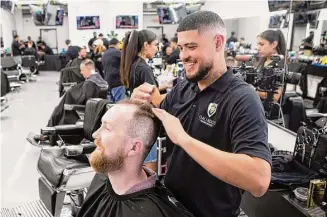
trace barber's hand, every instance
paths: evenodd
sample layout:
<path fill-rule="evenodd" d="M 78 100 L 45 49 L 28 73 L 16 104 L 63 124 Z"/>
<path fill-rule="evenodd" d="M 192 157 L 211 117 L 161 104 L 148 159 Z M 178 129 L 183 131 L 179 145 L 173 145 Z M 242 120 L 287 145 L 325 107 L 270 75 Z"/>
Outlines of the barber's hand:
<path fill-rule="evenodd" d="M 131 99 L 139 101 L 145 103 L 151 103 L 153 99 L 153 94 L 155 91 L 156 87 L 153 85 L 148 84 L 150 83 L 145 83 L 141 85 L 133 90 L 133 92 L 131 96 Z"/>
<path fill-rule="evenodd" d="M 162 122 L 166 132 L 168 136 L 173 143 L 178 145 L 182 145 L 184 141 L 188 139 L 189 135 L 186 133 L 181 124 L 179 119 L 173 116 L 164 110 L 156 108 L 154 108 L 152 109 L 154 113 Z"/>

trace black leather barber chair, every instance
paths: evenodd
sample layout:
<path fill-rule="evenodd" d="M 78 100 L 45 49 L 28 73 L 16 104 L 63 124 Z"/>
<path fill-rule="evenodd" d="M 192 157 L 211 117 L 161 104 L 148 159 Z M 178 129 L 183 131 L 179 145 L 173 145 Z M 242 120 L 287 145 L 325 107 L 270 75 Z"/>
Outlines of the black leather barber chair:
<path fill-rule="evenodd" d="M 65 195 L 70 196 L 73 213 L 77 213 L 84 200 L 84 191 L 90 184 L 95 173 L 89 164 L 86 154 L 92 153 L 96 146 L 92 142 L 92 133 L 100 127 L 101 119 L 104 114 L 111 106 L 107 100 L 99 99 L 90 99 L 87 103 L 85 112 L 84 125 L 64 125 L 48 128 L 41 129 L 42 134 L 49 137 L 40 153 L 37 168 L 41 176 L 39 179 L 39 194 L 40 198 L 52 215 L 59 217 L 63 206 Z M 76 139 L 77 136 L 81 142 L 70 144 L 70 138 Z M 37 143 L 29 136 L 28 141 L 32 143 Z"/>
<path fill-rule="evenodd" d="M 71 122 L 77 124 L 83 124 L 84 118 L 85 113 L 86 105 L 68 104 L 64 104 L 64 107 L 65 113 L 70 120 L 69 121 L 67 120 L 64 122 Z M 106 99 L 107 97 L 108 89 L 106 88 L 101 88 L 100 92 L 98 96 L 98 97 L 102 99 Z"/>
<path fill-rule="evenodd" d="M 305 102 L 301 96 L 297 95 L 291 96 L 285 99 L 285 102 L 283 106 L 283 110 L 285 119 L 286 127 L 294 132 L 297 132 L 298 128 L 306 124 L 313 125 L 319 119 L 323 117 L 327 117 L 327 97 L 324 97 L 325 91 L 327 95 L 327 88 L 318 86 L 317 92 L 320 92 L 323 97 L 319 98 L 318 103 L 312 108 L 306 108 Z"/>
<path fill-rule="evenodd" d="M 28 55 L 26 56 L 22 56 L 22 67 L 25 69 L 29 69 L 30 73 L 30 77 L 27 77 L 28 80 L 32 80 L 35 81 L 36 75 L 37 73 L 38 75 L 38 64 L 35 56 Z"/>
<path fill-rule="evenodd" d="M 59 95 L 60 97 L 63 96 L 66 91 L 73 86 L 84 81 L 85 80 L 83 76 L 81 75 L 79 67 L 67 67 L 61 70 L 61 71 L 59 83 Z"/>

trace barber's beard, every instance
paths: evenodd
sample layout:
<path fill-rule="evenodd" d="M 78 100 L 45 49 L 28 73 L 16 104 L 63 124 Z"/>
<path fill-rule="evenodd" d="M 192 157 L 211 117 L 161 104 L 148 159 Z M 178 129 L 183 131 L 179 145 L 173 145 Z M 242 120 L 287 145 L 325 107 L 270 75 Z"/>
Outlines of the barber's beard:
<path fill-rule="evenodd" d="M 213 62 L 209 63 L 208 61 L 208 63 L 200 64 L 199 67 L 198 71 L 195 74 L 191 75 L 188 76 L 186 72 L 186 76 L 187 80 L 192 81 L 190 82 L 196 83 L 200 81 L 207 76 L 209 72 L 213 67 Z M 187 62 L 186 60 L 185 62 Z"/>
<path fill-rule="evenodd" d="M 125 157 L 124 156 L 123 149 L 121 148 L 113 155 L 109 157 L 105 156 L 104 151 L 105 151 L 102 145 L 101 144 L 97 144 L 101 149 L 101 151 L 95 150 L 91 155 L 89 160 L 92 167 L 97 173 L 106 173 L 116 171 L 122 169 L 122 168 L 124 164 Z"/>

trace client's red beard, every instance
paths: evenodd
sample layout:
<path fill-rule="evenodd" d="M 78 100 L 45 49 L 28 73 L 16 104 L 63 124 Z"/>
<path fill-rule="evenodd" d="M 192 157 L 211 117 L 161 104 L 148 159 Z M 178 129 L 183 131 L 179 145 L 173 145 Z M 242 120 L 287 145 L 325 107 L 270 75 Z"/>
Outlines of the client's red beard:
<path fill-rule="evenodd" d="M 96 146 L 98 146 L 101 150 L 101 152 L 97 150 L 94 151 L 91 155 L 89 160 L 92 167 L 97 173 L 105 173 L 112 172 L 118 170 L 119 170 L 123 167 L 124 161 L 124 155 L 123 150 L 121 147 L 113 156 L 109 157 L 105 156 L 104 152 L 104 148 L 100 142 L 95 141 Z"/>

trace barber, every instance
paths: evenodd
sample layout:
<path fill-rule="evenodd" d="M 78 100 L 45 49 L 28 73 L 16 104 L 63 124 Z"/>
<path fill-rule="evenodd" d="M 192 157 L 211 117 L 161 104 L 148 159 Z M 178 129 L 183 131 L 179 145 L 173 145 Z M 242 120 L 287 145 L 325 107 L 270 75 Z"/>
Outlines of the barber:
<path fill-rule="evenodd" d="M 104 75 L 105 80 L 108 82 L 110 90 L 108 92 L 108 100 L 111 102 L 115 103 L 125 98 L 126 94 L 126 90 L 124 86 L 122 85 L 120 77 L 120 68 L 121 56 L 121 52 L 119 49 L 119 42 L 116 38 L 112 38 L 109 42 L 109 49 L 103 54 L 102 59 L 102 64 Z"/>
<path fill-rule="evenodd" d="M 168 136 L 168 144 L 175 144 L 165 179 L 165 184 L 182 204 L 196 216 L 207 217 L 234 217 L 238 216 L 242 193 L 241 189 L 249 192 L 256 197 L 260 197 L 267 191 L 271 177 L 271 155 L 268 145 L 267 124 L 259 97 L 253 89 L 245 82 L 235 76 L 231 68 L 227 68 L 224 58 L 224 50 L 226 39 L 226 29 L 222 20 L 217 14 L 207 11 L 200 11 L 189 15 L 182 20 L 177 30 L 178 34 L 178 45 L 180 49 L 180 58 L 183 62 L 187 80 L 178 83 L 165 97 L 158 95 L 159 91 L 153 85 L 144 84 L 133 90 L 132 98 L 144 102 L 152 102 L 161 108 L 152 109 L 162 122 Z M 153 99 L 163 98 L 159 106 Z"/>
<path fill-rule="evenodd" d="M 271 67 L 274 65 L 272 64 L 277 64 L 279 69 L 283 69 L 284 67 L 284 63 L 283 59 L 281 59 L 277 62 L 272 60 L 272 56 L 281 55 L 285 55 L 286 49 L 286 44 L 285 39 L 283 33 L 279 30 L 267 30 L 259 34 L 257 38 L 257 42 L 258 50 L 260 58 L 257 67 L 257 71 L 262 72 L 262 69 L 263 71 L 265 67 Z M 268 93 L 263 90 L 265 87 L 258 86 L 258 93 L 261 99 L 265 99 L 267 98 L 267 94 Z M 273 100 L 277 102 L 278 102 L 282 94 L 282 87 L 279 87 L 275 94 L 274 93 Z"/>
<path fill-rule="evenodd" d="M 13 41 L 11 46 L 12 52 L 12 56 L 21 56 L 23 51 L 25 47 L 24 43 L 21 43 L 20 40 L 19 36 L 17 35 L 14 36 L 14 41 Z"/>

